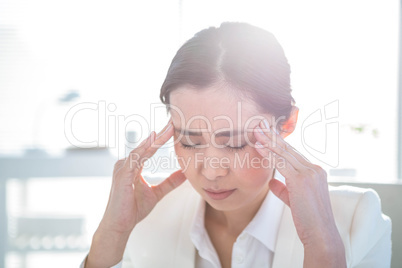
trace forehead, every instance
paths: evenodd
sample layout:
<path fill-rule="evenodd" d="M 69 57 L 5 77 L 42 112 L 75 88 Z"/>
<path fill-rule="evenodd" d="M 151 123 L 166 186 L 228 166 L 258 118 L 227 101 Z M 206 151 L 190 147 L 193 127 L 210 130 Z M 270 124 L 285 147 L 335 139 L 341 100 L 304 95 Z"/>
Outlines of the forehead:
<path fill-rule="evenodd" d="M 192 129 L 203 128 L 211 128 L 212 131 L 223 128 L 240 129 L 246 125 L 251 127 L 256 125 L 262 119 L 264 115 L 258 111 L 258 107 L 249 99 L 245 99 L 234 93 L 233 89 L 226 87 L 211 87 L 203 89 L 198 89 L 190 87 L 182 87 L 173 91 L 170 96 L 171 112 L 175 128 L 188 129 L 190 126 Z"/>

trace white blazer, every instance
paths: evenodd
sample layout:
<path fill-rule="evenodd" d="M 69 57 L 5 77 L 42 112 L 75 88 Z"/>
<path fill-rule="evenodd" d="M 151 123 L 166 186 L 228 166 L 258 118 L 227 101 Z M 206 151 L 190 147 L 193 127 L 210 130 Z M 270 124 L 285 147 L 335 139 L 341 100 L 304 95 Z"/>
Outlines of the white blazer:
<path fill-rule="evenodd" d="M 162 199 L 148 216 L 136 226 L 131 235 L 127 244 L 123 259 L 123 268 L 156 268 L 160 267 L 189 268 L 194 268 L 196 252 L 189 235 L 190 227 L 198 203 L 203 201 L 187 181 Z M 391 255 L 391 222 L 390 218 L 382 214 L 380 200 L 376 192 L 371 189 L 365 189 L 348 186 L 333 187 L 329 186 L 332 207 L 337 227 L 344 243 L 347 263 L 347 267 L 362 268 L 372 268 L 390 267 Z M 282 217 L 274 255 L 272 268 L 303 267 L 303 261 L 304 251 L 303 246 L 296 232 L 289 207 L 285 205 Z"/>

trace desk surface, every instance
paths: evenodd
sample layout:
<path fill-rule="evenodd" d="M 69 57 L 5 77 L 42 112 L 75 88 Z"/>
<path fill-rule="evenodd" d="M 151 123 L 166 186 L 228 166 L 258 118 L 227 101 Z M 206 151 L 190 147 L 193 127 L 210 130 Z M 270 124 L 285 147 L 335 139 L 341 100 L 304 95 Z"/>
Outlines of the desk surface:
<path fill-rule="evenodd" d="M 118 159 L 107 151 L 89 150 L 81 150 L 76 152 L 68 152 L 59 157 L 55 157 L 44 155 L 26 155 L 11 157 L 0 157 L 0 179 L 15 178 L 44 177 L 56 177 L 61 176 L 65 177 L 86 176 L 111 176 L 113 172 L 114 164 Z"/>

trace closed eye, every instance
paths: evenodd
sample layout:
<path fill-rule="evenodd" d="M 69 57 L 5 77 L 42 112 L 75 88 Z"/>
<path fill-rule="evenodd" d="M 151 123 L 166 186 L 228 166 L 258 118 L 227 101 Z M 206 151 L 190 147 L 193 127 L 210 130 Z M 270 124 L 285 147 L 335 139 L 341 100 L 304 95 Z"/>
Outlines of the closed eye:
<path fill-rule="evenodd" d="M 188 150 L 194 149 L 198 149 L 207 147 L 205 145 L 197 144 L 191 145 L 185 144 L 180 142 L 180 146 L 185 149 L 190 149 Z M 244 150 L 247 144 L 245 144 L 237 147 L 225 146 L 224 148 L 230 151 L 237 151 Z"/>
<path fill-rule="evenodd" d="M 180 146 L 185 149 L 196 149 L 199 144 L 191 145 L 180 143 Z"/>
<path fill-rule="evenodd" d="M 242 145 L 238 147 L 236 147 L 226 146 L 226 148 L 230 151 L 237 151 L 244 150 L 246 146 L 246 144 Z"/>

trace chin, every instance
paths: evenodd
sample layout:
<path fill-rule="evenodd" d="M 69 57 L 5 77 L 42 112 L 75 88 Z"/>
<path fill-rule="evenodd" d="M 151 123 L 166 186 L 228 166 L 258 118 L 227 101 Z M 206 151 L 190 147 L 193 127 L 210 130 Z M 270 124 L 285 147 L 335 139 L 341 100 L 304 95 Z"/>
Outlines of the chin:
<path fill-rule="evenodd" d="M 232 211 L 238 209 L 239 207 L 233 204 L 235 203 L 232 202 L 223 202 L 219 201 L 219 203 L 213 200 L 207 200 L 203 198 L 209 206 L 218 211 Z"/>
<path fill-rule="evenodd" d="M 205 194 L 201 195 L 203 199 L 204 200 L 213 208 L 219 211 L 229 211 L 238 209 L 245 203 L 242 201 L 239 206 L 238 200 L 239 200 L 237 196 L 236 198 L 236 193 L 234 193 L 230 196 L 224 199 L 220 200 L 215 200 L 211 198 Z"/>

